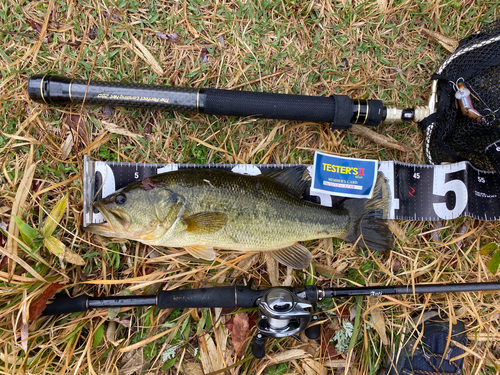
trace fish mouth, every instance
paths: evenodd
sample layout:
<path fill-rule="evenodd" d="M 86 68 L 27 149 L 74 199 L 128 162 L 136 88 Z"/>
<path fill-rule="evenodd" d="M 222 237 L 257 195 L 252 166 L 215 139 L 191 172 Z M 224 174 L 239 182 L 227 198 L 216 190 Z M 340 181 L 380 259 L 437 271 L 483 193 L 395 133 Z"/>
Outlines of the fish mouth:
<path fill-rule="evenodd" d="M 105 222 L 97 224 L 91 224 L 84 228 L 85 230 L 95 234 L 106 236 L 110 236 L 121 237 L 128 231 L 132 222 L 129 214 L 122 210 L 107 210 L 103 204 L 99 202 L 95 202 L 94 205 L 100 212 L 104 216 Z"/>

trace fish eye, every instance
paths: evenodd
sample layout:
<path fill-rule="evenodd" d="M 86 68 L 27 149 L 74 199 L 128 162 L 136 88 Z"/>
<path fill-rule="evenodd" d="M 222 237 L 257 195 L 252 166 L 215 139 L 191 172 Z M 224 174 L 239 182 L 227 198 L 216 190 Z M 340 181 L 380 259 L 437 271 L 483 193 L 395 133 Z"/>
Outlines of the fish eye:
<path fill-rule="evenodd" d="M 123 194 L 118 194 L 115 198 L 115 203 L 119 205 L 122 205 L 126 203 L 127 199 L 125 195 Z"/>

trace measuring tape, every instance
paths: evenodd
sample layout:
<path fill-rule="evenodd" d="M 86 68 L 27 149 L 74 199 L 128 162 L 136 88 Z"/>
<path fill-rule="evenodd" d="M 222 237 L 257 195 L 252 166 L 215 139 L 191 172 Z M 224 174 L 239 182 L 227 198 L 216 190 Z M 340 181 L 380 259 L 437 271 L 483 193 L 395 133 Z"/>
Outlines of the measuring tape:
<path fill-rule="evenodd" d="M 500 219 L 500 178 L 498 173 L 478 170 L 468 162 L 444 165 L 416 165 L 390 161 L 381 161 L 378 170 L 385 175 L 391 194 L 391 202 L 388 218 L 421 221 L 435 221 L 453 219 L 463 216 L 468 216 L 481 220 L 490 221 Z M 84 226 L 94 223 L 100 223 L 105 220 L 98 211 L 93 209 L 93 201 L 107 196 L 135 181 L 161 173 L 177 170 L 199 168 L 217 168 L 250 175 L 257 175 L 296 165 L 292 164 L 282 165 L 268 164 L 151 164 L 93 161 L 85 157 L 84 162 Z M 333 196 L 326 194 L 312 194 L 307 187 L 302 199 L 326 206 L 335 206 L 346 198 Z M 309 172 L 313 166 L 309 166 Z"/>

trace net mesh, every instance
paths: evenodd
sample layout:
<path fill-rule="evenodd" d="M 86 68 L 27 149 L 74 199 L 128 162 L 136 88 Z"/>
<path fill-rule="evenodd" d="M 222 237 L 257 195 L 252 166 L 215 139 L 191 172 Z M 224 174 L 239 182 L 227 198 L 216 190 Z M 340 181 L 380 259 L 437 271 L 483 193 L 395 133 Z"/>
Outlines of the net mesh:
<path fill-rule="evenodd" d="M 426 159 L 429 164 L 440 164 L 444 162 L 456 162 L 466 160 L 470 161 L 477 167 L 484 170 L 493 170 L 493 166 L 485 153 L 485 148 L 492 143 L 500 139 L 500 18 L 480 31 L 462 40 L 455 52 L 446 59 L 432 78 L 438 80 L 439 96 L 436 113 L 423 121 L 421 125 L 426 139 L 424 144 Z M 483 116 L 477 120 L 463 114 L 458 105 L 455 96 L 458 82 L 463 82 L 470 91 L 473 106 Z"/>

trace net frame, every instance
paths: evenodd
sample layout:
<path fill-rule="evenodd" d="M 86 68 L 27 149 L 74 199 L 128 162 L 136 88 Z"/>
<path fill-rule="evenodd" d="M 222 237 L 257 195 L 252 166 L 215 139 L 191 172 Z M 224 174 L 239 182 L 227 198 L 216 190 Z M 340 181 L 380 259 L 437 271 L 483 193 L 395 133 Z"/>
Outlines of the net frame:
<path fill-rule="evenodd" d="M 488 145 L 500 139 L 500 20 L 496 20 L 478 32 L 460 41 L 458 48 L 441 64 L 432 78 L 432 93 L 429 101 L 430 115 L 420 122 L 424 136 L 424 154 L 428 164 L 440 164 L 444 162 L 455 162 L 467 160 L 480 169 L 493 170 L 494 167 L 484 152 Z M 472 92 L 471 99 L 475 106 L 483 116 L 480 120 L 463 116 L 455 101 L 456 82 L 460 79 L 470 86 Z M 488 81 L 486 86 L 483 81 Z"/>

